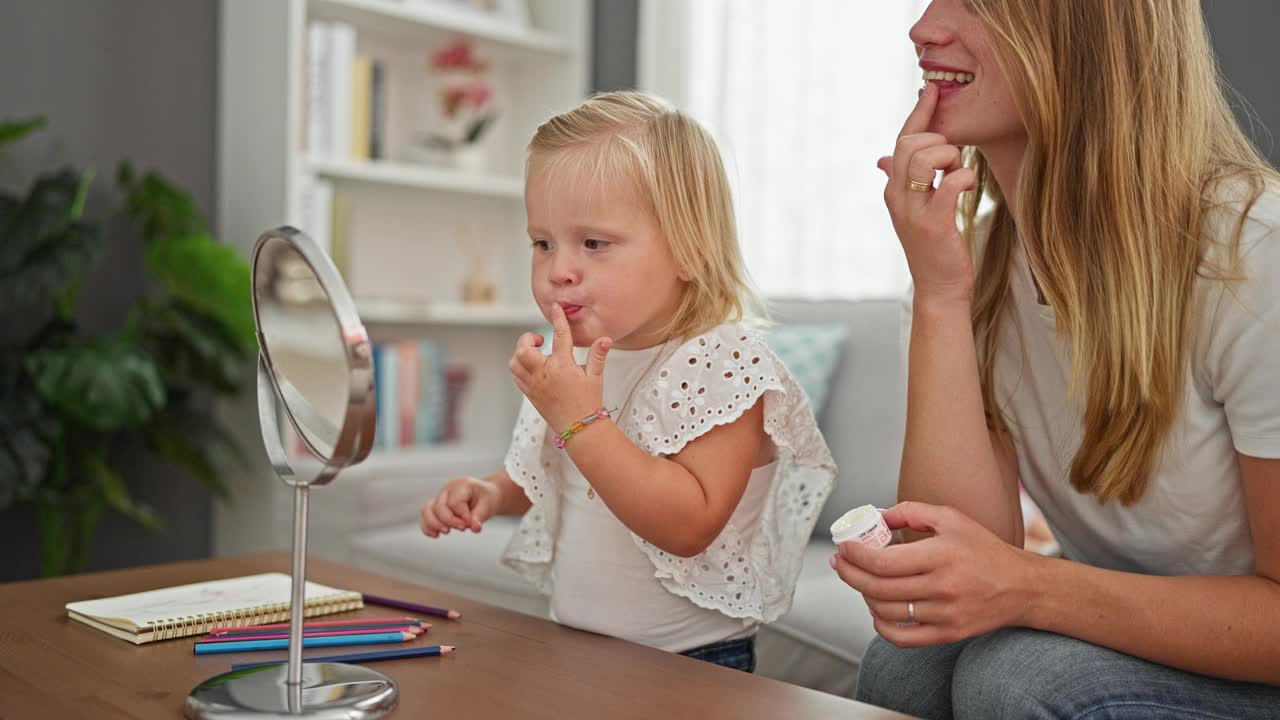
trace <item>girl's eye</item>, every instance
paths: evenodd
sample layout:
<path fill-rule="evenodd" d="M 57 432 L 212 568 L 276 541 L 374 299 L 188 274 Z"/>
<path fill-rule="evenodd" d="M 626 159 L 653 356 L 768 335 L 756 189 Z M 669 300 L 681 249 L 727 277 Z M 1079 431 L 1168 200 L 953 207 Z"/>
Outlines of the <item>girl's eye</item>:
<path fill-rule="evenodd" d="M 589 238 L 584 241 L 585 247 L 589 250 L 602 250 L 610 244 L 606 241 L 593 238 Z"/>
<path fill-rule="evenodd" d="M 550 248 L 550 243 L 545 240 L 535 240 L 531 242 L 533 247 L 536 251 L 548 251 Z"/>

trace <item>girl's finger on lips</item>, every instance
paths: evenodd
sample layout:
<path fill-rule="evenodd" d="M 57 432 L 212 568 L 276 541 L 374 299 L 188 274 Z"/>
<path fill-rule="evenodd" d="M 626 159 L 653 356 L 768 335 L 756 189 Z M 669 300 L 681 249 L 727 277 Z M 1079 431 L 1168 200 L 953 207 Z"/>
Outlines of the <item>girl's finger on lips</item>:
<path fill-rule="evenodd" d="M 918 101 L 902 126 L 899 136 L 921 133 L 926 132 L 928 128 L 935 110 L 938 98 L 938 90 L 933 83 L 928 83 L 918 97 Z"/>

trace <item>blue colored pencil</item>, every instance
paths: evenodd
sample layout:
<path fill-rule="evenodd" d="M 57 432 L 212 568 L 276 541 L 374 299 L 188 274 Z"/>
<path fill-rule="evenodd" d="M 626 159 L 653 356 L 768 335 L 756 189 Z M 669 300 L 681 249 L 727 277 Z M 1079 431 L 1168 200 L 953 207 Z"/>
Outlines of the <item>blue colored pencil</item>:
<path fill-rule="evenodd" d="M 382 644 L 402 642 L 412 639 L 417 636 L 399 631 L 390 633 L 374 633 L 358 635 L 303 637 L 303 647 L 327 647 L 372 644 Z M 289 649 L 289 639 L 282 639 L 222 642 L 196 642 L 194 648 L 195 654 L 207 654 L 252 651 Z"/>
<path fill-rule="evenodd" d="M 327 662 L 360 663 L 409 658 L 436 656 L 448 654 L 455 650 L 455 646 L 430 646 L 396 650 L 317 657 L 304 658 L 302 662 Z M 232 670 L 274 665 L 285 664 L 287 660 L 232 664 Z"/>

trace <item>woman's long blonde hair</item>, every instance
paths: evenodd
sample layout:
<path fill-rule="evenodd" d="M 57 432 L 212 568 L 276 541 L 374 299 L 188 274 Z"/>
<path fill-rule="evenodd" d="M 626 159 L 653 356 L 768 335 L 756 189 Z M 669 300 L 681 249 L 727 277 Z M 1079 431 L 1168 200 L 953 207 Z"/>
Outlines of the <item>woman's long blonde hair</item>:
<path fill-rule="evenodd" d="M 1223 248 L 1226 262 L 1214 263 L 1203 235 L 1207 213 L 1230 197 L 1246 214 L 1275 173 L 1242 133 L 1225 98 L 1198 0 L 970 0 L 988 26 L 1028 135 L 1016 218 L 1004 201 L 983 155 L 973 147 L 967 151 L 968 163 L 979 175 L 978 189 L 965 197 L 960 215 L 972 243 L 982 192 L 995 202 L 974 288 L 973 323 L 979 349 L 982 387 L 989 422 L 994 429 L 1009 430 L 994 394 L 994 361 L 1008 299 L 1010 266 L 1020 235 L 1032 270 L 1070 348 L 1072 397 L 1084 398 L 1082 438 L 1069 472 L 1072 486 L 1104 503 L 1117 499 L 1127 506 L 1142 498 L 1181 408 L 1195 323 L 1197 278 L 1203 274 L 1230 281 L 1238 271 L 1243 212 Z"/>
<path fill-rule="evenodd" d="M 554 117 L 540 126 L 529 144 L 526 176 L 535 165 L 575 164 L 575 169 L 594 177 L 629 177 L 664 234 L 686 284 L 680 306 L 664 330 L 667 338 L 688 338 L 728 321 L 763 319 L 765 311 L 751 285 L 740 250 L 729 183 L 714 139 L 698 122 L 659 99 L 633 90 L 597 94 L 575 109 Z"/>

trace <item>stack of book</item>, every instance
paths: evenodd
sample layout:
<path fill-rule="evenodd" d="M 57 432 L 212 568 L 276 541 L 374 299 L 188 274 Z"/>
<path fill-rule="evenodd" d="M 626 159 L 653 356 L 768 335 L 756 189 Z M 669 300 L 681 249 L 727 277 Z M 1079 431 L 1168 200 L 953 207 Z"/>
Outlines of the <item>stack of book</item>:
<path fill-rule="evenodd" d="M 374 369 L 378 411 L 375 448 L 392 449 L 426 446 L 458 440 L 456 417 L 469 374 L 465 368 L 447 366 L 442 344 L 431 340 L 401 340 L 374 344 Z"/>
<path fill-rule="evenodd" d="M 336 160 L 376 160 L 385 156 L 386 80 L 384 62 L 357 53 L 355 29 L 348 23 L 313 21 L 308 28 L 307 89 L 307 117 L 306 134 L 308 151 L 315 157 Z"/>

